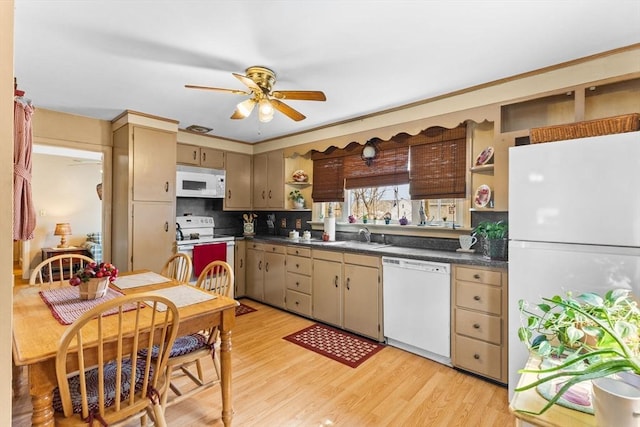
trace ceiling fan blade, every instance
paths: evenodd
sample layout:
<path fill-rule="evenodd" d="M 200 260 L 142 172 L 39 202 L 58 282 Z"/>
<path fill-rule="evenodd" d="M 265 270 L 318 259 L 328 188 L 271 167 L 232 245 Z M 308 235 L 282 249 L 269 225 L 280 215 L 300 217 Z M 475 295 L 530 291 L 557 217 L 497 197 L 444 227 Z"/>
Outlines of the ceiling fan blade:
<path fill-rule="evenodd" d="M 241 114 L 237 108 L 231 116 L 230 119 L 244 119 L 245 117 L 242 113 Z"/>
<path fill-rule="evenodd" d="M 248 95 L 249 95 L 249 93 L 241 90 L 238 90 L 222 88 L 203 86 L 195 85 L 185 85 L 186 88 L 195 89 L 209 90 L 214 91 L 227 92 L 235 94 Z"/>
<path fill-rule="evenodd" d="M 296 110 L 284 103 L 276 99 L 270 99 L 271 104 L 279 111 L 295 121 L 300 121 L 306 118 L 305 116 Z"/>
<path fill-rule="evenodd" d="M 262 88 L 251 79 L 249 77 L 235 73 L 232 73 L 235 77 L 248 87 L 254 92 L 259 92 L 257 93 L 263 92 Z"/>
<path fill-rule="evenodd" d="M 321 91 L 273 91 L 272 96 L 278 99 L 297 100 L 324 101 L 326 101 L 326 95 Z"/>

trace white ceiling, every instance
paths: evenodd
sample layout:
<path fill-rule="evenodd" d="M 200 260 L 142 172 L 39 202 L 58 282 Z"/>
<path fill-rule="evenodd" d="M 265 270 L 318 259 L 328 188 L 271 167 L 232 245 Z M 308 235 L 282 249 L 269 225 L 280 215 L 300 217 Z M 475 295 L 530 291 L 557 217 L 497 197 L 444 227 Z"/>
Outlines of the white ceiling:
<path fill-rule="evenodd" d="M 470 0 L 376 1 L 334 0 L 314 1 L 164 0 L 15 0 L 15 73 L 20 87 L 37 107 L 110 120 L 127 109 L 178 120 L 181 129 L 193 124 L 213 128 L 212 135 L 248 142 L 256 142 L 303 131 L 395 107 L 510 76 L 640 42 L 640 0 Z M 285 101 L 308 118 L 296 123 L 278 112 L 271 123 L 259 123 L 256 112 L 244 120 L 229 120 L 236 104 L 247 97 L 226 93 L 185 89 L 185 83 L 245 90 L 244 86 L 231 75 L 254 65 L 267 66 L 277 72 L 276 90 L 324 90 L 327 102 Z"/>

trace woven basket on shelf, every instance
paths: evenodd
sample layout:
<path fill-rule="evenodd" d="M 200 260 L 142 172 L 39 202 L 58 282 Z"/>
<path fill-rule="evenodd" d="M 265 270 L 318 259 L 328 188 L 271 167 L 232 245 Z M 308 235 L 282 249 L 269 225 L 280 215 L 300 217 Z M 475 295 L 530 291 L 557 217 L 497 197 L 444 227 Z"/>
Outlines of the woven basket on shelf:
<path fill-rule="evenodd" d="M 530 129 L 530 140 L 531 144 L 595 136 L 636 131 L 640 130 L 640 112 L 618 116 L 563 125 L 535 128 Z"/>

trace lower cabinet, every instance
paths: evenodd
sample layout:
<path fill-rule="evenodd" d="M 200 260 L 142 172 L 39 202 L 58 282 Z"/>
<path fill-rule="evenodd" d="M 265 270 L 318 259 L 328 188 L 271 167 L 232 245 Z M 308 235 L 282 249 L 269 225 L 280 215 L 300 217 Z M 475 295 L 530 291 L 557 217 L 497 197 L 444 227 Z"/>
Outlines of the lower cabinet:
<path fill-rule="evenodd" d="M 342 272 L 343 266 L 343 254 L 339 252 L 317 250 L 313 250 L 312 296 L 313 305 L 312 312 L 313 318 L 342 328 L 342 300 L 343 276 Z"/>
<path fill-rule="evenodd" d="M 264 245 L 264 278 L 263 287 L 264 291 L 263 295 L 265 303 L 281 308 L 285 308 L 285 279 L 286 275 L 285 264 L 285 246 L 279 245 Z"/>
<path fill-rule="evenodd" d="M 264 255 L 263 244 L 257 243 L 248 243 L 246 250 L 246 259 L 247 263 L 245 288 L 247 296 L 260 301 L 264 301 L 264 277 L 263 273 L 264 269 Z"/>
<path fill-rule="evenodd" d="M 359 255 L 344 253 L 344 312 L 343 327 L 350 331 L 382 341 L 381 315 L 382 311 L 380 261 L 379 257 Z"/>
<path fill-rule="evenodd" d="M 234 256 L 234 276 L 235 280 L 234 287 L 234 296 L 237 298 L 242 297 L 246 295 L 246 242 L 245 240 L 236 240 L 234 248 L 235 251 Z"/>
<path fill-rule="evenodd" d="M 506 384 L 508 380 L 508 360 L 507 301 L 508 275 L 506 270 L 494 269 L 482 267 L 454 265 L 452 279 L 453 283 L 452 290 L 453 294 L 451 347 L 452 351 L 452 362 L 454 366 L 461 368 Z"/>

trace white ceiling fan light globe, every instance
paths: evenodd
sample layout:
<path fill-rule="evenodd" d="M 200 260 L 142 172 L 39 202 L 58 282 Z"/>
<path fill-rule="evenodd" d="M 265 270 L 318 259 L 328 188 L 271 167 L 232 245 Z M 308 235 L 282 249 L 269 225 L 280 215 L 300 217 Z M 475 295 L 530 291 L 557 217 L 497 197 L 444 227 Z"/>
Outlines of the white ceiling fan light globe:
<path fill-rule="evenodd" d="M 251 113 L 254 107 L 255 107 L 255 103 L 254 99 L 248 99 L 244 101 L 243 101 L 238 104 L 237 105 L 237 109 L 240 114 L 244 117 L 248 117 Z"/>
<path fill-rule="evenodd" d="M 274 113 L 274 109 L 270 102 L 266 99 L 262 99 L 259 103 L 259 109 L 258 111 L 259 121 L 265 123 L 269 122 L 273 119 Z"/>

